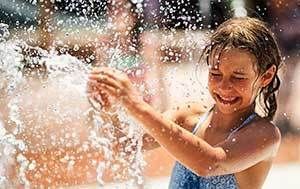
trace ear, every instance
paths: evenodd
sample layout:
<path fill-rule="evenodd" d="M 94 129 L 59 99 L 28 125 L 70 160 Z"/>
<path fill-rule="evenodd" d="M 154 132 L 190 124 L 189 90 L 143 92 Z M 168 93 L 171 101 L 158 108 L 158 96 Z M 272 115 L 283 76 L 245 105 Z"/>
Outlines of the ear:
<path fill-rule="evenodd" d="M 266 87 L 272 80 L 275 75 L 277 70 L 275 65 L 274 64 L 267 70 L 266 71 L 262 76 L 261 79 L 261 85 L 262 87 Z"/>

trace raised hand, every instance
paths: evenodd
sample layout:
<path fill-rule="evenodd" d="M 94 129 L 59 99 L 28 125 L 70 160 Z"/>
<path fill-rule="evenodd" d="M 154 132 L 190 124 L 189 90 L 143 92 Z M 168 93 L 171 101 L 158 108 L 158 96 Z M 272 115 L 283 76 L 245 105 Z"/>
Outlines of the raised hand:
<path fill-rule="evenodd" d="M 126 108 L 130 108 L 135 101 L 142 100 L 142 98 L 135 89 L 132 84 L 130 80 L 126 74 L 120 71 L 110 68 L 106 67 L 102 67 L 93 70 L 89 75 L 88 88 L 88 92 L 90 97 L 101 105 L 111 105 L 110 98 L 112 98 L 124 104 Z"/>

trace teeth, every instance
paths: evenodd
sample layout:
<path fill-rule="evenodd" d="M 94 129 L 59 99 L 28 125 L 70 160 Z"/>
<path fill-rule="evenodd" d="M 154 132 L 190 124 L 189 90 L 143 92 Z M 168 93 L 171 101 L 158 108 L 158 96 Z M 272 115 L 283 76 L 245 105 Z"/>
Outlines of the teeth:
<path fill-rule="evenodd" d="M 231 102 L 237 99 L 237 97 L 225 97 L 218 95 L 221 99 L 222 100 L 226 102 Z"/>
<path fill-rule="evenodd" d="M 232 101 L 236 99 L 236 97 L 227 98 L 220 96 L 221 98 L 222 99 L 226 101 Z"/>

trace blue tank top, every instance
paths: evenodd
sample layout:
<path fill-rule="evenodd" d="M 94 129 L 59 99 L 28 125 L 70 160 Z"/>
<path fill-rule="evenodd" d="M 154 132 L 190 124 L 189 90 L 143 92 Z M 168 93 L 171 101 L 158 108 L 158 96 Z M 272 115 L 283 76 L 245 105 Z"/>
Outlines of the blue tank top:
<path fill-rule="evenodd" d="M 238 185 L 235 177 L 234 174 L 221 175 L 215 176 L 202 177 L 197 175 L 191 171 L 179 162 L 175 162 L 175 165 L 173 169 L 169 185 L 169 189 L 238 189 Z M 210 111 L 206 112 L 206 114 L 200 117 L 200 118 L 196 126 L 193 130 L 193 134 L 197 133 L 196 132 L 204 121 L 205 121 L 212 109 Z M 252 113 L 240 126 L 230 133 L 229 137 L 234 133 L 240 129 L 245 125 L 251 121 L 256 115 L 256 113 Z"/>

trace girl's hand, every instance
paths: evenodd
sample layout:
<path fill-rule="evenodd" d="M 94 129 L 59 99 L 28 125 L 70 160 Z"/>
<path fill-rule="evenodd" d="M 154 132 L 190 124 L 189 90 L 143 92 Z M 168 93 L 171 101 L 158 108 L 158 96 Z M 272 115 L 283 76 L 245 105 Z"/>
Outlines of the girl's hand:
<path fill-rule="evenodd" d="M 99 86 L 97 88 L 97 82 L 91 81 L 89 81 L 87 86 L 88 98 L 89 101 L 92 106 L 92 107 L 98 111 L 102 110 L 109 111 L 110 111 L 112 107 L 111 104 L 112 99 L 110 97 L 109 99 L 109 94 L 100 89 Z"/>
<path fill-rule="evenodd" d="M 138 93 L 134 88 L 130 80 L 126 74 L 120 71 L 110 68 L 106 67 L 102 67 L 93 70 L 89 76 L 88 88 L 88 92 L 91 97 L 102 105 L 107 100 L 110 106 L 109 97 L 112 97 L 117 100 L 124 104 L 127 109 L 130 109 L 134 104 L 136 102 L 142 99 Z M 100 97 L 102 98 L 97 98 L 97 96 Z"/>

